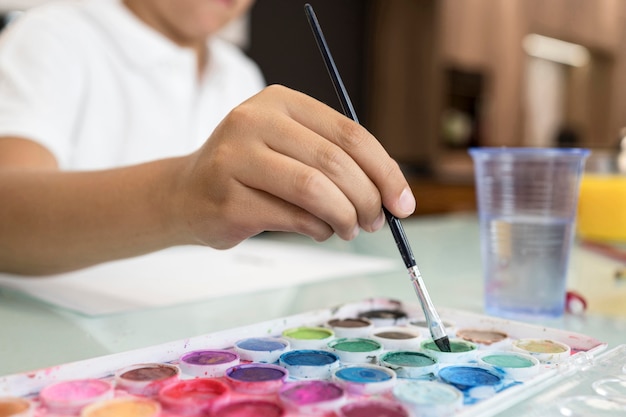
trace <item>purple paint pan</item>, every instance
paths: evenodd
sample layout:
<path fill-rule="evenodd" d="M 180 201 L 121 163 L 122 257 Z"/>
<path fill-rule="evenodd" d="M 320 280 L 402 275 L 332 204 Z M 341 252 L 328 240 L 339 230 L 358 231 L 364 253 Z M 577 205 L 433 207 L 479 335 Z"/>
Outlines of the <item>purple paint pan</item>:
<path fill-rule="evenodd" d="M 182 355 L 179 362 L 179 367 L 183 373 L 190 376 L 211 378 L 216 377 L 222 377 L 227 369 L 240 363 L 240 358 L 238 354 L 227 350 L 196 350 Z"/>
<path fill-rule="evenodd" d="M 289 372 L 284 368 L 280 366 L 269 364 L 251 363 L 249 364 L 241 364 L 228 369 L 225 374 L 226 379 L 234 390 L 242 393 L 255 394 L 268 394 L 278 392 L 286 380 Z"/>

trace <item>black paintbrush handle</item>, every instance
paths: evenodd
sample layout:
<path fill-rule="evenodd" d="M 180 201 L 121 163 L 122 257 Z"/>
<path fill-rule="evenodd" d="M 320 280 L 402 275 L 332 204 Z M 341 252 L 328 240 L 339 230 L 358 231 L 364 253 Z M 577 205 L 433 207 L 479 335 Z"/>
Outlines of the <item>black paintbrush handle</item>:
<path fill-rule="evenodd" d="M 307 3 L 304 7 L 307 18 L 311 27 L 317 44 L 322 56 L 345 115 L 359 124 L 358 118 L 330 51 L 314 11 L 311 5 Z M 406 267 L 410 268 L 416 265 L 415 261 L 402 225 L 399 220 L 384 207 L 383 208 L 384 213 L 396 243 Z"/>
<path fill-rule="evenodd" d="M 307 3 L 304 7 L 306 15 L 313 32 L 315 39 L 336 92 L 341 104 L 344 114 L 355 122 L 360 123 L 353 106 L 330 51 L 314 11 L 311 5 Z"/>
<path fill-rule="evenodd" d="M 441 351 L 450 352 L 450 343 L 442 323 L 427 293 L 412 253 L 409 243 L 399 219 L 394 216 L 383 206 L 384 213 L 399 251 L 407 268 L 428 323 L 433 339 Z M 315 38 L 340 101 L 345 115 L 358 123 L 358 119 L 335 64 L 312 7 L 306 3 L 305 12 L 314 34 Z"/>
<path fill-rule="evenodd" d="M 383 210 L 389 226 L 397 246 L 406 267 L 409 268 L 416 266 L 416 263 L 406 235 L 403 227 L 399 219 L 392 214 L 383 206 Z"/>

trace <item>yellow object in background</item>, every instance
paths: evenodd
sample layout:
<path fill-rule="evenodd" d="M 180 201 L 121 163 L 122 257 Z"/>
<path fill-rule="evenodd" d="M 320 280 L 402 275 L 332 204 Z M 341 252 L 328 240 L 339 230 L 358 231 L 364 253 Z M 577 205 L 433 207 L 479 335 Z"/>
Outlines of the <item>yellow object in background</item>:
<path fill-rule="evenodd" d="M 581 184 L 577 218 L 577 235 L 583 239 L 619 242 L 626 242 L 626 175 L 612 174 L 597 174 L 585 173 L 581 180 Z"/>

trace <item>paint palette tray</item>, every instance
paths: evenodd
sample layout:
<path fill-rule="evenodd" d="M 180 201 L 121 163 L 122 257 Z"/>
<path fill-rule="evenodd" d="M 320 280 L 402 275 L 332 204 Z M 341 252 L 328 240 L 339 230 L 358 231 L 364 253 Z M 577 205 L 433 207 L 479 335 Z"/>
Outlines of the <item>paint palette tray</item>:
<path fill-rule="evenodd" d="M 510 407 L 505 411 L 496 416 L 501 417 L 514 416 L 539 417 L 586 416 L 601 417 L 626 416 L 626 345 L 620 345 L 594 358 L 584 355 L 580 355 L 569 364 L 561 368 L 556 376 L 547 381 L 547 384 L 538 384 L 528 389 L 530 395 L 526 396 L 525 400 Z"/>
<path fill-rule="evenodd" d="M 439 352 L 430 338 L 419 306 L 388 299 L 370 299 L 150 347 L 8 376 L 0 377 L 0 417 L 48 417 L 77 415 L 88 417 L 128 416 L 139 417 L 205 416 L 214 417 L 302 417 L 307 416 L 350 417 L 388 417 L 503 416 L 509 415 L 573 416 L 571 405 L 623 406 L 626 399 L 626 345 L 605 352 L 607 345 L 591 337 L 576 333 L 455 310 L 440 309 L 440 313 L 453 346 L 452 353 Z M 568 410 L 565 396 L 585 399 L 571 400 Z M 560 398 L 560 408 L 554 408 L 555 398 Z"/>

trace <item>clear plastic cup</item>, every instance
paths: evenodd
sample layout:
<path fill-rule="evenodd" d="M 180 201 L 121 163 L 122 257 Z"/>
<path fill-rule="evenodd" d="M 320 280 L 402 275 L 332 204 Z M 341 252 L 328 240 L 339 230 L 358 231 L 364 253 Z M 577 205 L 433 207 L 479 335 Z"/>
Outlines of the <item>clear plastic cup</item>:
<path fill-rule="evenodd" d="M 488 314 L 517 319 L 557 318 L 563 314 L 565 305 L 567 273 L 574 232 L 581 176 L 589 150 L 564 148 L 500 148 L 471 148 L 469 152 L 474 162 L 475 182 L 478 208 L 485 290 L 485 309 Z"/>

